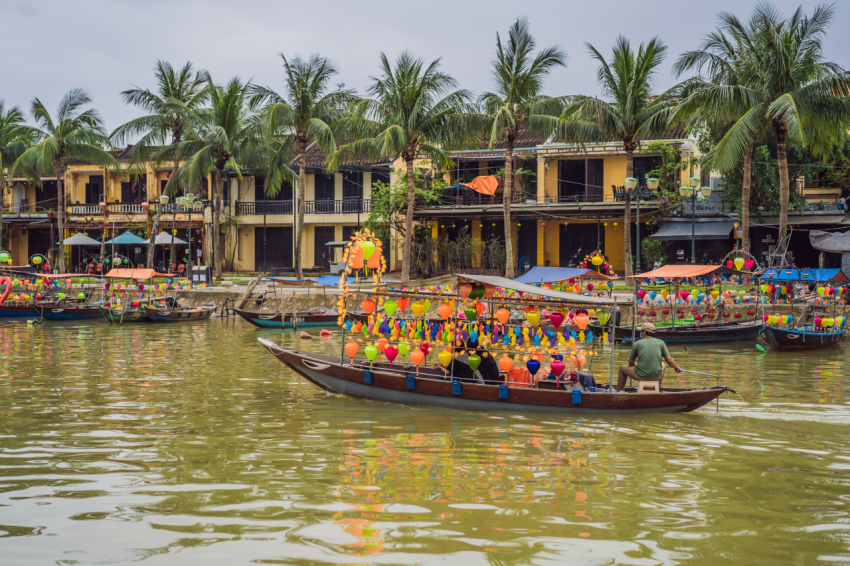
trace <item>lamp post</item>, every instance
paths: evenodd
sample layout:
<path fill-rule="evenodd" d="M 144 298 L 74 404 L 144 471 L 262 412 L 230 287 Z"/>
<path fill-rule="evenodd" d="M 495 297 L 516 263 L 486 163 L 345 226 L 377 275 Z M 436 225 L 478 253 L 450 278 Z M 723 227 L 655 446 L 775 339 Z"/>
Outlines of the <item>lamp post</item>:
<path fill-rule="evenodd" d="M 710 187 L 703 187 L 698 190 L 699 181 L 699 177 L 690 177 L 689 186 L 681 186 L 678 193 L 684 198 L 689 198 L 692 208 L 692 252 L 691 263 L 695 264 L 696 255 L 695 252 L 695 209 L 697 202 L 704 202 L 712 192 Z M 699 199 L 700 195 L 703 197 L 701 201 Z"/>
<path fill-rule="evenodd" d="M 629 193 L 630 197 L 636 201 L 637 208 L 636 213 L 636 252 L 635 275 L 641 274 L 640 251 L 640 204 L 641 200 L 652 196 L 659 185 L 659 180 L 655 178 L 646 178 L 647 185 L 643 187 L 638 187 L 638 179 L 631 177 L 625 179 L 624 183 L 624 187 Z M 623 229 L 631 229 L 628 225 Z"/>

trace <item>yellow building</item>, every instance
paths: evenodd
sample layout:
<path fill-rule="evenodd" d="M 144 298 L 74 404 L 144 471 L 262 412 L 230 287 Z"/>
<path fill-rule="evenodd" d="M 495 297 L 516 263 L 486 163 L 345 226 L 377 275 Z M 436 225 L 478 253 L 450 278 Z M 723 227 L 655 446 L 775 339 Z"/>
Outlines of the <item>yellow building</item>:
<path fill-rule="evenodd" d="M 624 198 L 620 192 L 626 177 L 626 156 L 621 143 L 609 142 L 580 145 L 555 142 L 521 131 L 515 143 L 513 170 L 518 173 L 511 208 L 511 229 L 516 263 L 521 261 L 529 266 L 566 266 L 579 263 L 586 254 L 601 249 L 617 273 L 622 275 L 624 268 Z M 477 193 L 466 188 L 447 189 L 439 206 L 416 208 L 415 217 L 418 222 L 431 222 L 436 236 L 452 239 L 465 227 L 474 239 L 504 239 L 504 217 L 501 191 L 492 196 Z M 469 182 L 476 176 L 499 174 L 504 167 L 504 147 L 497 145 L 494 149 L 459 151 L 454 154 L 456 166 L 450 173 L 450 184 Z M 655 140 L 673 145 L 686 163 L 698 155 L 695 140 L 686 136 L 684 132 L 672 132 L 663 139 Z M 642 185 L 648 173 L 660 163 L 659 156 L 639 149 L 634 156 L 634 175 Z M 648 236 L 647 217 L 659 208 L 657 199 L 640 202 L 641 223 L 640 240 Z M 637 203 L 632 202 L 632 229 L 633 250 L 637 245 Z M 681 172 L 681 183 L 687 184 L 689 176 L 701 174 L 697 165 L 691 165 Z"/>
<path fill-rule="evenodd" d="M 68 164 L 65 182 L 65 234 L 60 237 L 56 224 L 57 192 L 55 178 L 43 177 L 41 189 L 22 179 L 12 179 L 12 186 L 4 191 L 4 220 L 7 224 L 7 245 L 14 265 L 25 265 L 33 253 L 46 254 L 63 239 L 79 232 L 99 241 L 107 240 L 129 230 L 144 238 L 150 238 L 157 210 L 161 208 L 159 232 L 174 233 L 177 238 L 191 243 L 192 255 L 196 263 L 212 264 L 211 225 L 211 178 L 191 191 L 207 203 L 197 210 L 177 205 L 172 198 L 167 205 L 159 201 L 174 167 L 174 162 L 135 164 L 130 161 L 127 148 L 112 152 L 121 165 L 120 171 L 74 161 Z M 290 271 L 293 266 L 293 187 L 286 184 L 275 196 L 266 195 L 263 178 L 249 171 L 243 171 L 241 177 L 234 171 L 227 171 L 221 217 L 220 247 L 225 271 Z M 313 145 L 309 149 L 302 254 L 302 267 L 327 271 L 332 260 L 327 242 L 346 240 L 369 215 L 373 182 L 390 182 L 390 164 L 353 161 L 342 164 L 338 173 L 328 175 L 323 172 L 326 155 Z M 70 249 L 69 271 L 83 271 L 86 260 L 101 254 L 98 246 Z M 115 250 L 138 265 L 146 260 L 146 246 L 123 247 Z M 170 261 L 170 246 L 158 246 L 154 265 L 164 270 Z M 189 246 L 175 246 L 176 263 L 184 263 L 189 257 Z"/>

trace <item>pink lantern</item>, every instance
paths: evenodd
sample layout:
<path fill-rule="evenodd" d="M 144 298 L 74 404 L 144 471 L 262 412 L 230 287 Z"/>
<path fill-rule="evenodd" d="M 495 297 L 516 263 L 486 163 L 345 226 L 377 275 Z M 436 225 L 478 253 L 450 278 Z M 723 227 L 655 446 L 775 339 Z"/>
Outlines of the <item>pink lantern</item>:
<path fill-rule="evenodd" d="M 641 289 L 637 291 L 637 295 L 640 300 L 643 300 L 646 295 L 646 291 L 642 289 Z"/>
<path fill-rule="evenodd" d="M 821 327 L 822 323 L 822 318 L 820 317 L 815 317 L 814 322 L 816 327 Z"/>
<path fill-rule="evenodd" d="M 752 269 L 752 268 L 755 264 L 755 261 L 750 259 L 744 261 L 745 265 L 745 266 L 748 271 Z"/>
<path fill-rule="evenodd" d="M 559 387 L 559 380 L 560 376 L 563 372 L 566 366 L 561 360 L 555 360 L 550 364 L 550 368 L 552 372 L 556 377 L 556 387 Z"/>
<path fill-rule="evenodd" d="M 734 264 L 732 260 L 728 260 L 726 266 L 730 269 L 734 269 Z"/>
<path fill-rule="evenodd" d="M 686 290 L 681 290 L 683 291 L 680 291 L 681 298 L 684 300 L 687 300 L 689 296 L 690 293 Z"/>
<path fill-rule="evenodd" d="M 564 315 L 560 312 L 552 312 L 549 317 L 552 324 L 556 329 L 559 328 L 564 320 Z"/>

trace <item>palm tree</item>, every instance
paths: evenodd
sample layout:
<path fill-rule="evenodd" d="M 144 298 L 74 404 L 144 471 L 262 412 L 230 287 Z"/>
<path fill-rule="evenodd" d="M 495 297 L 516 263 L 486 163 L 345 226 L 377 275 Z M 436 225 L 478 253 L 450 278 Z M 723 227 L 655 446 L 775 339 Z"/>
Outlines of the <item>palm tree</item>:
<path fill-rule="evenodd" d="M 783 241 L 787 232 L 787 216 L 790 197 L 790 185 L 787 160 L 787 142 L 798 143 L 821 155 L 829 152 L 836 140 L 842 139 L 850 122 L 850 74 L 838 65 L 825 60 L 822 52 L 821 41 L 834 18 L 834 6 L 817 6 L 810 18 L 799 7 L 787 20 L 771 4 L 761 3 L 756 7 L 752 22 L 754 29 L 751 56 L 747 57 L 741 84 L 733 93 L 753 108 L 734 123 L 716 149 L 715 163 L 720 170 L 728 170 L 737 162 L 760 133 L 759 125 L 765 122 L 776 137 L 780 192 L 779 242 Z"/>
<path fill-rule="evenodd" d="M 485 115 L 485 128 L 490 149 L 501 140 L 505 145 L 505 175 L 503 203 L 507 262 L 506 277 L 513 279 L 515 262 L 511 236 L 510 209 L 513 181 L 512 171 L 514 143 L 520 126 L 524 125 L 534 132 L 547 136 L 553 133 L 557 125 L 557 118 L 566 101 L 563 97 L 553 98 L 541 94 L 544 80 L 556 66 L 566 67 L 567 55 L 557 46 L 546 48 L 534 55 L 536 41 L 529 31 L 529 24 L 526 18 L 519 18 L 510 29 L 508 43 L 504 47 L 497 32 L 497 51 L 492 70 L 494 92 L 483 93 L 478 101 Z"/>
<path fill-rule="evenodd" d="M 36 125 L 34 131 L 37 142 L 21 154 L 10 169 L 10 178 L 19 173 L 26 175 L 35 184 L 40 185 L 39 173 L 51 171 L 56 175 L 58 193 L 57 216 L 60 239 L 64 238 L 65 179 L 66 165 L 69 160 L 74 159 L 87 163 L 105 165 L 120 171 L 120 163 L 104 148 L 110 146 L 109 139 L 104 130 L 102 119 L 95 109 L 83 109 L 92 102 L 89 94 L 83 89 L 73 89 L 62 98 L 54 118 L 37 97 L 32 101 L 31 110 Z M 65 272 L 65 253 L 60 251 L 58 267 L 61 274 Z"/>
<path fill-rule="evenodd" d="M 194 109 L 181 102 L 173 101 L 168 103 L 167 107 L 181 114 L 187 126 L 183 140 L 164 147 L 154 155 L 156 159 L 184 159 L 179 171 L 179 182 L 185 186 L 197 186 L 211 173 L 215 171 L 215 197 L 213 203 L 213 230 L 212 239 L 215 277 L 219 277 L 223 274 L 218 235 L 220 231 L 220 215 L 224 187 L 225 169 L 233 169 L 240 178 L 243 165 L 252 168 L 266 170 L 266 182 L 276 190 L 284 180 L 294 183 L 296 176 L 288 166 L 288 161 L 291 157 L 291 142 L 266 136 L 266 130 L 258 125 L 257 118 L 249 109 L 250 83 L 243 84 L 238 78 L 234 78 L 225 86 L 215 86 L 210 78 L 207 85 L 209 107 Z"/>
<path fill-rule="evenodd" d="M 613 49 L 613 57 L 610 63 L 605 60 L 601 53 L 590 44 L 586 44 L 592 57 L 599 62 L 597 80 L 608 100 L 587 96 L 574 96 L 560 117 L 561 123 L 560 134 L 566 141 L 579 142 L 589 142 L 605 140 L 613 138 L 621 141 L 626 155 L 626 177 L 634 177 L 634 153 L 642 139 L 650 138 L 664 131 L 670 111 L 673 107 L 673 98 L 667 92 L 657 97 L 652 97 L 652 80 L 664 58 L 667 48 L 659 38 L 652 38 L 648 44 L 641 44 L 636 54 L 624 36 L 619 36 Z M 624 210 L 624 239 L 625 273 L 627 277 L 632 276 L 631 203 L 627 192 Z"/>
<path fill-rule="evenodd" d="M 717 153 L 727 151 L 730 128 L 737 123 L 746 123 L 752 131 L 743 153 L 742 199 L 741 214 L 743 249 L 750 250 L 749 211 L 752 176 L 752 160 L 755 138 L 766 130 L 767 124 L 755 98 L 744 83 L 747 76 L 747 65 L 759 56 L 754 40 L 758 32 L 758 21 L 754 16 L 746 23 L 741 22 L 733 15 L 722 11 L 719 17 L 722 24 L 720 28 L 707 35 L 699 49 L 682 54 L 674 65 L 673 72 L 678 77 L 689 71 L 706 69 L 707 77 L 698 76 L 688 80 L 682 85 L 682 99 L 668 122 L 695 124 L 700 122 L 711 125 L 714 129 L 727 132 L 705 165 L 714 164 Z"/>
<path fill-rule="evenodd" d="M 401 281 L 409 282 L 415 196 L 414 160 L 423 157 L 429 158 L 434 166 L 449 166 L 451 163 L 449 145 L 467 142 L 473 133 L 470 94 L 465 90 L 455 90 L 457 81 L 439 69 L 440 58 L 426 66 L 422 60 L 405 51 L 397 58 L 394 69 L 385 54 L 381 53 L 381 76 L 373 79 L 367 93 L 371 98 L 361 100 L 353 104 L 348 115 L 337 122 L 336 127 L 354 140 L 340 147 L 329 157 L 327 169 L 333 171 L 338 169 L 341 162 L 352 156 L 361 156 L 372 159 L 383 157 L 394 159 L 400 157 L 405 161 L 408 192 Z"/>
<path fill-rule="evenodd" d="M 25 119 L 22 111 L 17 107 L 12 107 L 8 110 L 5 109 L 5 101 L 0 100 L 0 250 L 3 246 L 4 227 L 2 214 L 3 194 L 6 184 L 5 171 L 33 142 L 34 134 L 33 130 L 25 125 Z M 8 181 L 11 185 L 11 175 Z"/>
<path fill-rule="evenodd" d="M 297 149 L 297 160 L 299 169 L 297 193 L 298 210 L 297 225 L 293 227 L 295 242 L 294 263 L 296 278 L 302 279 L 301 255 L 306 195 L 306 150 L 314 141 L 326 153 L 337 151 L 331 124 L 342 116 L 342 112 L 353 100 L 353 91 L 341 89 L 329 91 L 328 84 L 338 71 L 333 62 L 314 53 L 306 61 L 297 56 L 290 62 L 281 53 L 286 75 L 286 83 L 283 96 L 267 87 L 252 86 L 253 97 L 251 103 L 253 107 L 262 106 L 261 117 L 268 127 L 269 135 L 293 135 Z M 277 189 L 271 194 L 267 185 L 267 195 L 275 196 Z"/>
<path fill-rule="evenodd" d="M 135 144 L 130 153 L 131 160 L 140 164 L 145 162 L 150 151 L 166 144 L 170 135 L 172 145 L 181 141 L 187 125 L 182 113 L 168 106 L 176 101 L 191 109 L 198 109 L 206 101 L 208 92 L 208 73 L 204 70 L 193 72 L 192 62 L 187 62 L 180 70 L 175 70 L 169 62 L 159 60 L 155 65 L 155 75 L 157 86 L 154 91 L 137 87 L 122 92 L 123 102 L 139 107 L 145 111 L 146 115 L 134 119 L 116 129 L 111 136 L 113 143 L 121 147 L 137 136 L 142 136 Z M 178 175 L 172 174 L 165 188 L 166 194 L 172 195 L 179 190 Z M 160 219 L 163 207 L 157 205 L 152 232 L 154 236 L 158 233 Z M 154 258 L 154 245 L 148 246 L 147 267 L 152 269 Z M 179 162 L 175 160 L 175 174 L 179 169 Z"/>

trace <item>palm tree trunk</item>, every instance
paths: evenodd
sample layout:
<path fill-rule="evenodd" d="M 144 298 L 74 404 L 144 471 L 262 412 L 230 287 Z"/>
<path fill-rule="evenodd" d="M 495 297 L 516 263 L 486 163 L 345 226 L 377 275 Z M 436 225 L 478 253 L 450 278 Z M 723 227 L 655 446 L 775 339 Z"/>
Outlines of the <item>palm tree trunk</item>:
<path fill-rule="evenodd" d="M 789 180 L 786 147 L 786 130 L 784 126 L 776 126 L 777 146 L 777 154 L 779 167 L 780 197 L 779 235 L 777 240 L 778 246 L 783 241 L 787 231 L 787 223 L 788 207 L 790 196 L 790 185 Z"/>
<path fill-rule="evenodd" d="M 214 260 L 214 276 L 221 279 L 223 272 L 222 267 L 219 237 L 220 229 L 220 213 L 223 191 L 224 177 L 223 170 L 220 169 L 216 171 L 218 177 L 215 182 L 215 195 L 213 207 L 213 221 L 212 240 Z"/>
<path fill-rule="evenodd" d="M 413 214 L 415 199 L 415 180 L 413 160 L 412 158 L 405 157 L 408 189 L 407 208 L 405 222 L 405 229 L 403 251 L 401 282 L 408 282 L 410 279 L 410 266 L 412 251 L 413 218 Z"/>
<path fill-rule="evenodd" d="M 631 208 L 630 195 L 625 191 L 624 198 L 624 264 L 624 273 L 626 278 L 626 285 L 630 285 L 631 281 L 627 278 L 633 275 L 632 258 L 631 223 Z M 634 158 L 633 154 L 634 150 L 626 146 L 627 166 L 626 177 L 633 177 L 634 171 Z"/>
<path fill-rule="evenodd" d="M 514 140 L 513 136 L 508 136 L 506 140 L 504 193 L 503 198 L 504 227 L 505 231 L 506 261 L 506 279 L 515 279 L 515 263 L 511 225 L 511 206 L 513 177 L 512 173 L 513 145 Z"/>
<path fill-rule="evenodd" d="M 64 233 L 64 224 L 65 198 L 64 186 L 65 188 L 64 166 L 58 161 L 54 163 L 54 169 L 57 179 L 57 213 L 58 235 L 58 270 L 60 274 L 66 273 L 65 258 L 64 250 L 65 246 L 61 243 L 65 240 Z"/>
<path fill-rule="evenodd" d="M 749 229 L 750 215 L 749 211 L 751 191 L 752 171 L 752 159 L 754 147 L 754 143 L 749 143 L 745 151 L 743 167 L 742 192 L 741 222 L 742 230 L 742 249 L 749 251 L 751 245 L 750 240 Z"/>
<path fill-rule="evenodd" d="M 296 279 L 303 279 L 301 258 L 302 252 L 303 232 L 305 209 L 306 187 L 306 157 L 307 141 L 299 141 L 299 177 L 297 193 L 298 206 L 297 225 L 294 229 L 295 245 L 295 256 L 294 261 L 295 275 Z M 314 242 L 314 246 L 318 244 Z"/>

